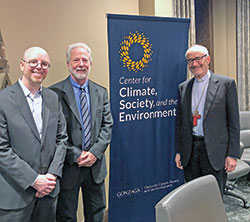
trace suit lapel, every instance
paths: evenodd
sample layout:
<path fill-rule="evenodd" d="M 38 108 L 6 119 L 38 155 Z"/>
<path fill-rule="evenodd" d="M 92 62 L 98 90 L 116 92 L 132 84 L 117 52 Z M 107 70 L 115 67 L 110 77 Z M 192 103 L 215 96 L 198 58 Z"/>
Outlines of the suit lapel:
<path fill-rule="evenodd" d="M 188 115 L 190 118 L 190 120 L 191 124 L 193 120 L 192 119 L 192 89 L 194 81 L 194 78 L 193 78 L 188 82 L 186 90 L 186 98 L 184 99 L 186 102 L 186 108 Z"/>
<path fill-rule="evenodd" d="M 94 135 L 95 121 L 97 110 L 99 99 L 99 94 L 93 83 L 92 83 L 90 79 L 89 82 L 90 97 L 91 111 L 91 134 Z M 92 139 L 94 137 L 91 137 L 91 143 L 93 142 Z"/>
<path fill-rule="evenodd" d="M 63 90 L 64 93 L 63 98 L 65 101 L 67 105 L 68 105 L 72 112 L 75 116 L 80 125 L 81 125 L 81 120 L 79 112 L 76 101 L 72 85 L 70 79 L 70 77 L 68 77 L 65 81 L 64 83 Z"/>
<path fill-rule="evenodd" d="M 48 96 L 47 94 L 46 96 L 47 92 L 45 88 L 43 88 L 42 93 L 42 119 L 43 123 L 42 130 L 42 144 L 43 142 L 44 141 L 47 130 L 49 118 L 50 110 L 49 112 L 49 107 L 50 103 L 49 105 L 47 101 L 48 100 Z"/>
<path fill-rule="evenodd" d="M 204 113 L 204 117 L 203 121 L 205 120 L 210 109 L 212 105 L 219 86 L 218 81 L 213 74 L 212 72 L 209 80 L 209 84 L 208 86 L 207 93 L 205 102 Z"/>
<path fill-rule="evenodd" d="M 41 142 L 41 140 L 32 114 L 28 103 L 26 98 L 21 87 L 17 81 L 14 86 L 13 84 L 13 91 L 12 89 L 13 95 L 13 100 L 14 100 L 16 104 L 18 109 L 27 123 L 31 130 L 34 134 L 37 139 Z"/>

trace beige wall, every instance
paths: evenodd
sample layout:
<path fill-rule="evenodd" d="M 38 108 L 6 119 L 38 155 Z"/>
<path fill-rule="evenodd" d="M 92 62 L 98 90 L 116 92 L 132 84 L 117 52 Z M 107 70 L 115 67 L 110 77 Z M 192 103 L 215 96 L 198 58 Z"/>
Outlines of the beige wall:
<path fill-rule="evenodd" d="M 172 4 L 172 0 L 155 0 L 155 15 L 157 16 L 161 16 L 172 17 L 173 11 Z"/>
<path fill-rule="evenodd" d="M 155 15 L 155 0 L 139 0 L 138 4 L 139 8 L 139 13 L 140 15 L 153 16 Z"/>
<path fill-rule="evenodd" d="M 172 17 L 172 0 L 139 0 L 139 13 L 140 15 L 153 16 L 159 16 Z"/>
<path fill-rule="evenodd" d="M 214 41 L 214 71 L 217 73 L 228 76 L 236 80 L 236 73 L 237 75 L 236 68 L 236 0 L 213 0 L 213 25 L 214 29 L 213 31 L 214 37 L 213 35 Z"/>

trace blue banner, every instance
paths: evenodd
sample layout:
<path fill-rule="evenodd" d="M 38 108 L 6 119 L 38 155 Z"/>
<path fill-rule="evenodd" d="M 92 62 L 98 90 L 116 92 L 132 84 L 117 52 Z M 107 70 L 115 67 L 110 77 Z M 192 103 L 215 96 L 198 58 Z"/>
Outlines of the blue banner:
<path fill-rule="evenodd" d="M 176 168 L 174 160 L 175 156 L 175 125 L 178 85 L 186 79 L 186 69 L 185 52 L 188 46 L 188 33 L 190 20 L 186 19 L 155 17 L 120 15 L 108 14 L 108 32 L 110 79 L 110 91 L 111 109 L 114 120 L 112 139 L 110 147 L 110 169 L 109 202 L 109 222 L 155 222 L 155 204 L 170 191 L 183 183 L 183 172 Z"/>

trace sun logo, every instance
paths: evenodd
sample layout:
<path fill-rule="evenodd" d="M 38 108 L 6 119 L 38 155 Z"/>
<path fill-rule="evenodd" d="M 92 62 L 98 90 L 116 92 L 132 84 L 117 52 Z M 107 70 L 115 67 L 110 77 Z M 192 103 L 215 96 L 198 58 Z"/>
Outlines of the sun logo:
<path fill-rule="evenodd" d="M 152 61 L 151 57 L 153 53 L 152 48 L 152 44 L 150 44 L 149 39 L 150 38 L 145 37 L 144 33 L 139 33 L 137 30 L 134 34 L 130 32 L 128 36 L 125 36 L 123 41 L 120 44 L 120 48 L 119 52 L 120 56 L 120 61 L 122 61 L 123 65 L 123 67 L 125 67 L 130 71 L 138 72 L 139 71 L 143 71 L 144 68 L 149 66 L 147 65 Z"/>

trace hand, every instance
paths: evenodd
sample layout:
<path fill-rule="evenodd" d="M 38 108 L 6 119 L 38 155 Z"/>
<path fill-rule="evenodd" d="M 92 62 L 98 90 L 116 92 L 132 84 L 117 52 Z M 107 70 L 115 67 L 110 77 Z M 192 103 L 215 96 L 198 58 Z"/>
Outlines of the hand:
<path fill-rule="evenodd" d="M 47 178 L 47 179 L 56 181 L 57 178 L 58 177 L 50 173 L 48 173 L 45 175 Z"/>
<path fill-rule="evenodd" d="M 40 198 L 47 195 L 53 191 L 55 187 L 56 183 L 56 176 L 53 175 L 48 173 L 49 174 L 43 175 L 39 174 L 35 181 L 35 182 L 33 186 L 37 191 L 36 193 L 36 197 Z"/>
<path fill-rule="evenodd" d="M 77 161 L 78 165 L 78 167 L 90 167 L 96 162 L 97 158 L 90 152 L 82 152 L 81 156 L 79 157 Z"/>
<path fill-rule="evenodd" d="M 88 152 L 85 151 L 82 151 L 81 155 L 79 156 L 76 162 L 78 163 L 83 160 L 84 155 Z"/>
<path fill-rule="evenodd" d="M 183 166 L 181 164 L 181 157 L 179 153 L 177 153 L 175 159 L 176 165 L 179 169 L 183 169 Z"/>
<path fill-rule="evenodd" d="M 234 171 L 237 165 L 237 159 L 227 156 L 225 160 L 225 169 L 227 173 L 230 172 Z"/>

